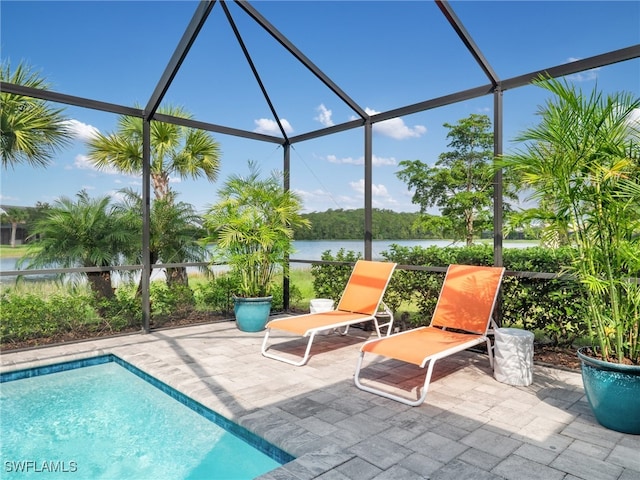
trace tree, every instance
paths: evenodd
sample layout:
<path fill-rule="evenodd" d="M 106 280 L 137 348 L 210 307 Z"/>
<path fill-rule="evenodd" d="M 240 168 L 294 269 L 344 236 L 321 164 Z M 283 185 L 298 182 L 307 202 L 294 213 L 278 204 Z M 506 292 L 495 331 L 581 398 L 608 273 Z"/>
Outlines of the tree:
<path fill-rule="evenodd" d="M 76 196 L 76 202 L 66 196 L 58 199 L 51 208 L 47 209 L 45 215 L 35 221 L 32 231 L 37 240 L 32 241 L 25 255 L 20 261 L 20 265 L 27 264 L 28 268 L 44 268 L 107 267 L 121 264 L 122 259 L 131 254 L 131 248 L 139 242 L 139 230 L 134 229 L 123 215 L 111 205 L 109 196 L 100 197 L 95 199 L 90 198 L 86 191 L 81 191 Z M 91 289 L 98 298 L 110 298 L 114 295 L 111 283 L 111 271 L 86 272 Z"/>
<path fill-rule="evenodd" d="M 159 261 L 163 263 L 202 262 L 206 260 L 209 251 L 199 241 L 206 233 L 201 226 L 202 219 L 194 209 L 191 204 L 183 202 L 175 202 L 175 193 L 172 192 L 167 198 L 154 200 L 151 207 L 150 228 L 150 253 L 151 265 Z M 142 230 L 142 199 L 136 192 L 127 189 L 120 192 L 125 196 L 123 200 L 118 206 L 119 211 L 128 218 L 132 228 L 139 232 Z M 188 279 L 185 268 L 167 268 L 167 283 L 188 285 Z M 141 263 L 141 243 L 138 239 L 132 257 L 128 260 L 132 263 Z"/>
<path fill-rule="evenodd" d="M 35 166 L 46 166 L 57 151 L 68 144 L 70 138 L 66 119 L 63 115 L 63 109 L 53 108 L 45 101 L 30 97 L 3 92 L 0 95 L 1 104 L 0 113 L 0 149 L 3 168 L 13 167 L 18 164 L 25 163 Z M 4 62 L 0 68 L 0 79 L 4 82 L 46 90 L 49 86 L 45 79 L 22 63 L 12 72 L 9 62 Z"/>
<path fill-rule="evenodd" d="M 176 175 L 182 178 L 199 178 L 203 176 L 213 183 L 217 178 L 220 166 L 220 152 L 219 145 L 211 135 L 205 131 L 157 121 L 152 121 L 151 126 L 151 182 L 156 200 L 172 202 L 174 195 L 169 185 L 171 176 Z M 118 131 L 105 135 L 99 134 L 89 141 L 89 160 L 99 168 L 116 168 L 124 173 L 140 175 L 142 173 L 143 127 L 142 119 L 129 116 L 121 116 L 118 121 Z M 168 106 L 159 109 L 158 113 L 184 118 L 191 118 L 190 114 L 179 107 Z M 186 269 L 182 267 L 180 273 L 173 272 L 175 281 L 181 279 L 183 283 L 187 283 Z M 177 263 L 189 260 L 175 257 L 173 261 Z M 183 248 L 174 253 L 185 252 Z"/>
<path fill-rule="evenodd" d="M 432 215 L 428 215 L 428 208 L 439 207 L 442 215 L 451 221 L 451 232 L 455 240 L 464 240 L 470 246 L 476 233 L 491 227 L 493 190 L 493 137 L 490 120 L 486 115 L 473 114 L 455 124 L 443 124 L 450 130 L 446 137 L 450 140 L 448 145 L 452 150 L 440 154 L 436 163 L 431 167 L 419 160 L 404 160 L 400 162 L 401 170 L 396 173 L 399 179 L 407 183 L 409 188 L 414 190 L 412 202 L 420 206 L 420 211 L 423 215 L 421 227 L 428 231 L 437 231 L 443 229 L 442 220 Z M 504 195 L 508 198 L 515 198 L 508 188 L 504 188 Z M 509 181 L 505 178 L 505 187 L 509 186 Z M 432 220 L 437 220 L 437 224 L 432 225 Z"/>
<path fill-rule="evenodd" d="M 202 176 L 213 182 L 217 179 L 220 166 L 220 152 L 219 145 L 210 134 L 205 131 L 157 121 L 152 121 L 151 126 L 151 178 L 155 199 L 168 199 L 171 191 L 169 184 L 172 174 L 183 178 L 198 178 Z M 143 124 L 140 118 L 128 116 L 121 116 L 118 121 L 118 130 L 114 133 L 97 135 L 88 142 L 89 149 L 88 156 L 90 161 L 99 168 L 116 168 L 124 173 L 141 175 L 143 165 L 142 154 Z M 158 113 L 184 118 L 192 118 L 183 108 L 170 106 L 158 109 Z"/>
<path fill-rule="evenodd" d="M 24 208 L 14 207 L 10 207 L 3 213 L 2 217 L 6 219 L 7 222 L 11 224 L 11 232 L 10 247 L 15 249 L 16 243 L 16 237 L 17 229 L 19 224 L 24 224 L 29 216 L 28 211 Z"/>

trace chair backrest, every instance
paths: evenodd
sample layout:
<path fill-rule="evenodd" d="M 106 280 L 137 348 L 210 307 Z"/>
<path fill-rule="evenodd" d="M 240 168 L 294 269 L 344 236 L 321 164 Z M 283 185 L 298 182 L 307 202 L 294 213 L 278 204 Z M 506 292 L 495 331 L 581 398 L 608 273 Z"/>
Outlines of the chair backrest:
<path fill-rule="evenodd" d="M 393 272 L 396 266 L 396 263 L 358 260 L 355 265 L 337 307 L 337 310 L 373 315 L 377 312 Z"/>
<path fill-rule="evenodd" d="M 443 327 L 481 334 L 487 334 L 491 318 L 505 269 L 501 267 L 490 267 L 466 265 L 449 265 L 430 326 Z"/>

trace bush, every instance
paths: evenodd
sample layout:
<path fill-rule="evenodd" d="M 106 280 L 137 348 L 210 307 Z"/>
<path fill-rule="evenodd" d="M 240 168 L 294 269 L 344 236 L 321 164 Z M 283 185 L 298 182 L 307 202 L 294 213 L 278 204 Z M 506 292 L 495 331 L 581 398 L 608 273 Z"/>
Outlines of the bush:
<path fill-rule="evenodd" d="M 194 289 L 194 296 L 196 304 L 200 309 L 212 311 L 220 314 L 223 316 L 232 316 L 234 307 L 233 298 L 235 292 L 239 291 L 240 281 L 239 277 L 230 273 L 222 273 L 214 277 L 209 281 L 205 283 L 197 285 Z"/>
<path fill-rule="evenodd" d="M 1 294 L 2 308 L 0 312 L 0 343 L 12 343 L 26 341 L 43 337 L 49 337 L 76 330 L 81 327 L 96 325 L 100 320 L 93 306 L 93 296 L 87 293 L 75 292 L 71 295 L 64 293 L 56 293 L 46 297 L 30 293 L 19 293 L 9 290 Z"/>
<path fill-rule="evenodd" d="M 345 252 L 344 248 L 341 248 L 334 257 L 329 250 L 322 253 L 321 260 L 325 261 L 346 262 L 350 264 L 341 265 L 331 265 L 315 264 L 310 268 L 313 276 L 313 288 L 317 298 L 326 298 L 334 300 L 337 304 L 342 294 L 347 283 L 353 268 L 352 264 L 361 258 L 361 254 L 353 251 Z"/>
<path fill-rule="evenodd" d="M 280 312 L 284 310 L 284 303 L 283 286 L 282 282 L 276 282 L 272 288 L 271 292 L 273 297 L 272 304 L 272 312 Z M 290 282 L 289 289 L 289 299 L 290 303 L 294 303 L 301 302 L 303 298 L 302 294 L 299 288 L 294 284 Z"/>
<path fill-rule="evenodd" d="M 118 287 L 114 297 L 110 299 L 104 299 L 98 304 L 98 308 L 103 319 L 106 329 L 111 332 L 117 332 L 129 328 L 137 326 L 141 328 L 142 316 L 142 309 L 140 297 L 136 297 L 137 286 L 134 284 Z"/>
<path fill-rule="evenodd" d="M 583 319 L 586 307 L 584 291 L 581 285 L 569 279 L 542 279 L 505 276 L 501 292 L 502 322 L 504 326 L 516 326 L 534 331 L 541 331 L 553 345 L 567 346 L 586 334 L 586 325 Z M 395 313 L 402 306 L 416 305 L 419 313 L 410 320 L 413 326 L 429 324 L 445 276 L 440 273 L 397 269 L 393 276 L 384 300 Z M 469 247 L 403 247 L 393 244 L 389 250 L 382 253 L 384 260 L 406 265 L 445 267 L 453 263 L 460 264 L 493 265 L 493 247 L 489 245 L 476 245 Z M 570 261 L 571 255 L 570 247 L 551 249 L 535 247 L 529 248 L 504 250 L 504 264 L 507 270 L 518 271 L 558 273 Z"/>
<path fill-rule="evenodd" d="M 195 303 L 193 292 L 188 286 L 181 284 L 173 284 L 170 286 L 163 282 L 151 282 L 150 289 L 151 311 L 152 315 L 168 315 L 180 310 L 187 310 L 193 307 Z"/>

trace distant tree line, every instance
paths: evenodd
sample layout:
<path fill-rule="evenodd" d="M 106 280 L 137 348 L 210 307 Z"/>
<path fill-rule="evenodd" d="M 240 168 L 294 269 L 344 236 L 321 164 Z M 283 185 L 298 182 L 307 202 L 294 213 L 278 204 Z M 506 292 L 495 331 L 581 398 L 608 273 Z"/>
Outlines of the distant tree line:
<path fill-rule="evenodd" d="M 330 209 L 324 212 L 313 212 L 302 215 L 311 222 L 311 229 L 296 229 L 294 235 L 295 240 L 350 240 L 355 239 L 359 240 L 364 238 L 364 209 L 354 209 L 350 210 L 338 209 Z M 412 239 L 441 238 L 416 226 L 420 214 L 416 212 L 397 212 L 385 209 L 373 209 L 373 220 L 372 231 L 373 239 L 397 240 Z"/>

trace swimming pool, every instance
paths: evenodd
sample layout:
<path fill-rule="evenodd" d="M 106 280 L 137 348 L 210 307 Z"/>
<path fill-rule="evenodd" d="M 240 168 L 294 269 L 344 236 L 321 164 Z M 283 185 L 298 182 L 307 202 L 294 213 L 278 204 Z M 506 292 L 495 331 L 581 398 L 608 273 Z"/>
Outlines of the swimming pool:
<path fill-rule="evenodd" d="M 246 479 L 256 477 L 294 459 L 290 455 L 114 355 L 107 355 L 89 359 L 0 374 L 0 429 L 2 433 L 0 448 L 2 478 L 40 478 L 189 479 Z"/>

